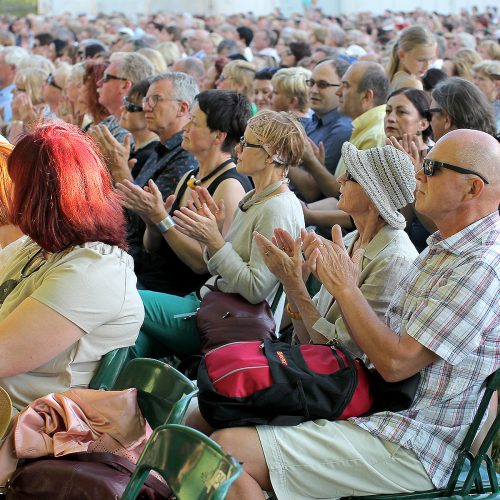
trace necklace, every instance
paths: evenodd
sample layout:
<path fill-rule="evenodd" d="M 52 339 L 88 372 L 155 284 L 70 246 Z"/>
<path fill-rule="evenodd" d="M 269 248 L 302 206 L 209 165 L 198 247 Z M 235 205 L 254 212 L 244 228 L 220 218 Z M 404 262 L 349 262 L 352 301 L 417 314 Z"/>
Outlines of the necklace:
<path fill-rule="evenodd" d="M 233 162 L 233 158 L 229 158 L 229 159 L 223 162 L 207 175 L 201 179 L 197 179 L 196 176 L 199 170 L 200 169 L 195 170 L 187 182 L 187 186 L 191 189 L 195 189 L 196 187 L 201 185 L 201 184 L 214 176 L 218 173 L 225 167 L 229 164 Z"/>

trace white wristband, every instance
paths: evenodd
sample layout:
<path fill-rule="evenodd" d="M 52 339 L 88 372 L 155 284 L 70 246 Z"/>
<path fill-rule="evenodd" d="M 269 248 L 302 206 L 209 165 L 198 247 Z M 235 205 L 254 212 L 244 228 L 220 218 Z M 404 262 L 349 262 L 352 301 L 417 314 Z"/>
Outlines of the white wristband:
<path fill-rule="evenodd" d="M 171 228 L 175 226 L 175 224 L 172 218 L 168 215 L 163 219 L 163 220 L 156 224 L 157 229 L 161 232 L 159 233 L 164 233 L 171 229 Z"/>

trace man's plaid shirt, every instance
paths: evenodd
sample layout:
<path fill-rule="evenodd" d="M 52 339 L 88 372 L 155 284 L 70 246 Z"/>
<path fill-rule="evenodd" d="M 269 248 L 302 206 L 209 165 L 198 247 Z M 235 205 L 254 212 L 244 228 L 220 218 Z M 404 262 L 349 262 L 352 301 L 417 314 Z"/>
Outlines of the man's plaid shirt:
<path fill-rule="evenodd" d="M 393 331 L 409 335 L 442 358 L 424 369 L 416 397 L 410 409 L 398 413 L 382 412 L 371 416 L 352 419 L 354 423 L 381 438 L 398 444 L 415 452 L 436 487 L 443 487 L 447 482 L 456 458 L 457 451 L 474 416 L 484 389 L 482 385 L 487 376 L 500 367 L 500 215 L 496 211 L 443 241 L 437 232 L 428 238 L 429 247 L 417 258 L 408 274 L 400 284 L 386 314 L 387 323 Z"/>

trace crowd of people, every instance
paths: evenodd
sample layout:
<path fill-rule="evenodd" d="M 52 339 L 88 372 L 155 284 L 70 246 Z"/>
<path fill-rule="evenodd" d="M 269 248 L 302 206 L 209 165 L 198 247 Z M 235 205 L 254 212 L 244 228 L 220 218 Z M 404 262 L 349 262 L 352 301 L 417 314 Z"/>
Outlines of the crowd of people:
<path fill-rule="evenodd" d="M 328 16 L 314 8 L 286 19 L 279 11 L 260 17 L 249 14 L 207 17 L 164 13 L 133 20 L 121 15 L 0 18 L 0 339 L 0 387 L 9 394 L 15 412 L 48 393 L 88 386 L 103 355 L 116 348 L 132 346 L 140 336 L 153 340 L 159 358 L 167 354 L 183 358 L 201 352 L 200 337 L 195 318 L 203 298 L 214 290 L 238 295 L 251 304 L 272 303 L 282 289 L 287 300 L 282 325 L 291 324 L 294 343 L 339 344 L 370 363 L 390 383 L 421 373 L 416 397 L 408 410 L 380 412 L 343 421 L 314 420 L 295 426 L 264 426 L 212 430 L 195 409 L 186 422 L 208 433 L 243 464 L 244 472 L 232 487 L 228 499 L 264 498 L 262 491 L 273 491 L 279 499 L 323 498 L 425 490 L 446 485 L 464 436 L 476 412 L 485 379 L 500 367 L 500 15 L 495 7 L 447 14 L 421 12 Z M 311 274 L 320 291 L 311 295 Z M 490 404 L 489 417 L 496 414 L 496 398 Z"/>

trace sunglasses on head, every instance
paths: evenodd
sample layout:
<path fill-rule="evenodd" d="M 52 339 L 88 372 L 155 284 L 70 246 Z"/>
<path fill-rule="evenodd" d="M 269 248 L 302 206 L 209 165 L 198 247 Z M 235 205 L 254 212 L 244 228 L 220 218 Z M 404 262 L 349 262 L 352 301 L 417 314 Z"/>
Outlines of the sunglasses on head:
<path fill-rule="evenodd" d="M 436 169 L 443 168 L 454 171 L 458 173 L 465 174 L 475 175 L 482 179 L 487 185 L 489 182 L 485 177 L 478 173 L 471 170 L 460 167 L 428 158 L 425 158 L 423 162 L 423 170 L 425 175 L 429 177 L 433 176 L 436 170 Z"/>
<path fill-rule="evenodd" d="M 123 97 L 123 105 L 127 111 L 132 113 L 137 112 L 141 112 L 143 111 L 143 107 L 139 105 L 134 104 L 129 101 L 128 97 L 124 96 L 126 97 Z"/>
<path fill-rule="evenodd" d="M 49 74 L 46 81 L 47 85 L 51 86 L 61 91 L 64 89 L 56 83 L 55 80 L 55 79 L 53 74 Z"/>

